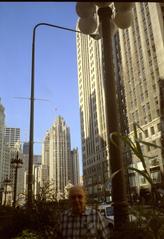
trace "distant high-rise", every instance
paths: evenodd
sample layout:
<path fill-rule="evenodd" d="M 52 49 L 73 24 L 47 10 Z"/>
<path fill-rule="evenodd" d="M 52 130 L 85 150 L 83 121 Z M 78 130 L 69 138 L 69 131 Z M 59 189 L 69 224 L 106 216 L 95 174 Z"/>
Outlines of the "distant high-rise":
<path fill-rule="evenodd" d="M 7 171 L 3 169 L 7 168 L 6 167 L 5 164 L 5 160 L 4 156 L 5 158 L 4 149 L 4 136 L 5 120 L 5 114 L 3 105 L 1 103 L 1 98 L 0 101 L 0 183 L 3 182 L 4 178 L 8 172 L 8 169 Z"/>
<path fill-rule="evenodd" d="M 20 128 L 10 128 L 6 127 L 5 130 L 5 141 L 9 146 L 11 148 L 15 148 L 18 143 L 20 144 Z"/>
<path fill-rule="evenodd" d="M 25 155 L 29 154 L 29 142 L 24 142 L 23 145 L 23 154 L 27 154 Z"/>
<path fill-rule="evenodd" d="M 70 160 L 68 162 L 68 177 L 70 181 L 73 185 L 75 185 L 79 184 L 80 180 L 79 169 L 79 159 L 78 150 L 77 148 L 72 150 L 71 149 Z"/>
<path fill-rule="evenodd" d="M 53 181 L 54 187 L 55 187 L 57 192 L 64 192 L 64 187 L 67 185 L 68 181 L 68 162 L 70 159 L 71 144 L 70 137 L 70 130 L 61 116 L 58 116 L 56 120 L 50 129 L 47 131 L 43 145 L 42 156 L 42 164 L 48 166 L 48 177 L 47 182 L 48 180 L 51 184 Z"/>
<path fill-rule="evenodd" d="M 119 34 L 121 55 L 122 77 L 124 82 L 126 102 L 130 136 L 134 137 L 133 128 L 133 124 L 134 122 L 138 123 L 144 132 L 139 131 L 139 137 L 143 140 L 160 145 L 161 130 L 160 127 L 160 103 L 159 84 L 160 78 L 164 78 L 164 3 L 136 2 L 133 12 L 134 14 L 133 22 L 131 27 L 125 30 L 119 30 Z M 161 180 L 161 172 L 163 172 L 163 161 L 161 157 L 161 150 L 148 146 L 143 146 L 144 154 L 150 156 L 155 156 L 151 159 L 146 159 L 147 167 L 155 183 L 159 183 Z M 135 186 L 146 187 L 148 186 L 146 181 L 143 177 L 138 175 L 138 178 Z M 137 168 L 143 170 L 141 163 L 137 162 L 135 157 L 133 161 Z"/>
<path fill-rule="evenodd" d="M 21 183 L 19 183 L 21 191 L 26 193 L 27 192 L 28 184 L 27 186 L 28 180 L 28 175 L 29 157 L 29 142 L 24 142 L 23 147 L 23 152 L 22 156 L 23 162 L 22 168 L 19 170 L 21 181 Z M 33 186 L 33 192 L 35 196 L 39 193 L 40 188 L 41 184 L 41 174 L 42 170 L 41 161 L 41 155 L 34 155 L 33 158 L 33 175 L 34 179 Z"/>
<path fill-rule="evenodd" d="M 4 130 L 4 134 L 5 148 L 6 148 L 5 150 L 7 153 L 8 157 L 7 159 L 9 171 L 10 175 L 9 175 L 12 181 L 13 186 L 14 184 L 14 171 L 11 167 L 11 163 L 10 165 L 12 159 L 16 158 L 16 151 L 20 151 L 20 128 L 10 128 L 6 127 Z M 20 153 L 19 156 L 20 158 Z M 18 176 L 19 178 L 19 175 Z M 19 183 L 18 184 L 19 186 Z"/>

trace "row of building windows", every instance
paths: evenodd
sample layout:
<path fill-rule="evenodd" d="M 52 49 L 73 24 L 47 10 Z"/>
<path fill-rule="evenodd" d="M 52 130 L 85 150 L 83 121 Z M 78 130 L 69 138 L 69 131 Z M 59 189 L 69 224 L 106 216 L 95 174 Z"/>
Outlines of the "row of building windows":
<path fill-rule="evenodd" d="M 156 133 L 160 132 L 161 128 L 160 124 L 159 122 L 156 126 L 152 126 L 148 129 L 145 129 L 143 134 L 143 132 L 141 132 L 139 133 L 139 137 L 140 139 L 147 138 L 155 134 Z"/>

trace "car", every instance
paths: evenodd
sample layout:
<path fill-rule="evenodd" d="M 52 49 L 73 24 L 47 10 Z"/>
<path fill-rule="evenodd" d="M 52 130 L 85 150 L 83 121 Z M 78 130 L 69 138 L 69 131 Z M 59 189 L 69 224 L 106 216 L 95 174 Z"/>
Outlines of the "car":
<path fill-rule="evenodd" d="M 110 204 L 102 204 L 98 206 L 98 210 L 101 214 L 101 215 L 105 217 L 105 220 L 111 230 L 115 229 L 114 228 L 114 219 L 113 206 Z"/>
<path fill-rule="evenodd" d="M 101 215 L 105 217 L 106 222 L 111 230 L 115 229 L 114 228 L 114 212 L 112 204 L 102 204 L 98 206 L 98 210 L 101 214 Z M 134 214 L 130 213 L 129 214 L 129 220 L 130 222 L 134 222 L 138 220 L 136 216 Z M 145 220 L 144 216 L 143 218 L 142 216 L 142 220 Z M 130 209 L 129 207 L 129 211 L 131 211 Z"/>

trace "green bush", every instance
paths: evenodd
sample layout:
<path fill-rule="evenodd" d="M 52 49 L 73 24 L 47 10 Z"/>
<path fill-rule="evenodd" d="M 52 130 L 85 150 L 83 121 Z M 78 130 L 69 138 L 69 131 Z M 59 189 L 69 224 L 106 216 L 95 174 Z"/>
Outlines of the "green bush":
<path fill-rule="evenodd" d="M 49 239 L 53 238 L 54 239 L 56 238 L 56 228 L 58 217 L 60 212 L 68 207 L 66 202 L 56 203 L 58 202 L 44 202 L 38 201 L 40 202 L 35 202 L 32 209 L 26 209 L 6 207 L 1 207 L 0 210 L 0 238 L 4 239 L 19 238 L 34 238 L 45 239 L 43 238 Z"/>
<path fill-rule="evenodd" d="M 28 230 L 23 230 L 21 234 L 18 236 L 12 239 L 40 239 L 40 237 L 34 233 Z"/>

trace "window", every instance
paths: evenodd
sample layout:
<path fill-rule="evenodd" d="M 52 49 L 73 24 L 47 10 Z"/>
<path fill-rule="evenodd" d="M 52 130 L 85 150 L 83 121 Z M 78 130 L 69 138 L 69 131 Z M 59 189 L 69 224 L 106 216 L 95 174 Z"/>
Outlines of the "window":
<path fill-rule="evenodd" d="M 157 126 L 157 130 L 160 131 L 161 129 L 160 123 L 158 123 Z"/>
<path fill-rule="evenodd" d="M 160 116 L 160 110 L 158 109 L 155 111 L 157 112 L 157 116 Z"/>
<path fill-rule="evenodd" d="M 150 105 L 148 101 L 147 106 L 147 110 L 150 110 Z"/>
<path fill-rule="evenodd" d="M 145 115 L 144 119 L 144 123 L 147 124 L 148 123 L 147 118 Z"/>
<path fill-rule="evenodd" d="M 154 127 L 153 126 L 149 129 L 151 130 L 151 134 L 154 135 L 155 133 Z"/>
<path fill-rule="evenodd" d="M 156 85 L 154 83 L 152 86 L 155 91 L 156 89 Z"/>
<path fill-rule="evenodd" d="M 143 140 L 142 139 L 142 133 L 139 133 L 139 139 Z"/>
<path fill-rule="evenodd" d="M 148 136 L 148 130 L 146 129 L 144 132 L 145 134 L 146 139 Z"/>
<path fill-rule="evenodd" d="M 161 178 L 160 171 L 153 171 L 155 172 L 151 172 L 151 177 L 154 183 L 160 183 L 161 182 Z"/>
<path fill-rule="evenodd" d="M 148 144 L 147 146 L 147 150 L 149 153 L 150 149 L 150 146 Z"/>
<path fill-rule="evenodd" d="M 155 144 L 156 146 L 156 140 L 154 140 L 153 139 L 152 144 Z"/>
<path fill-rule="evenodd" d="M 142 176 L 140 176 L 140 180 L 141 184 L 146 184 L 146 178 Z"/>
<path fill-rule="evenodd" d="M 150 113 L 148 116 L 149 121 L 151 121 L 152 120 L 151 115 Z"/>
<path fill-rule="evenodd" d="M 145 96 L 148 97 L 148 90 L 145 90 Z"/>

